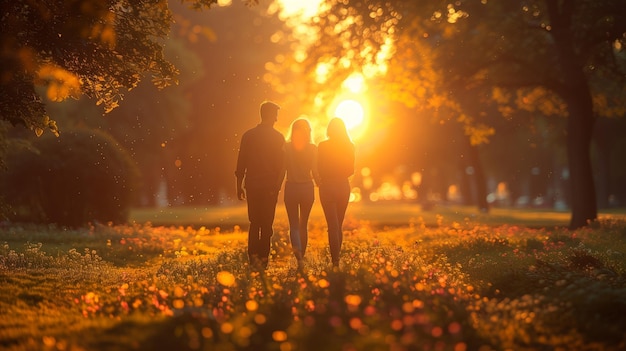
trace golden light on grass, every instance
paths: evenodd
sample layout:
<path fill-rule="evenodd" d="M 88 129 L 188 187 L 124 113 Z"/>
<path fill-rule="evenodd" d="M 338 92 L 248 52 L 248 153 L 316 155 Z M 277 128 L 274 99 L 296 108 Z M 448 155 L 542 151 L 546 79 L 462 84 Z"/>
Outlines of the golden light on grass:
<path fill-rule="evenodd" d="M 259 305 L 258 304 L 256 301 L 252 300 L 248 300 L 246 303 L 246 309 L 249 311 L 255 311 L 257 310 Z"/>
<path fill-rule="evenodd" d="M 43 339 L 43 343 L 46 347 L 50 347 L 50 348 L 55 346 L 56 344 L 56 340 L 54 337 L 48 336 L 44 336 Z"/>
<path fill-rule="evenodd" d="M 181 299 L 175 299 L 173 302 L 173 307 L 177 309 L 182 309 L 185 305 L 184 301 Z"/>
<path fill-rule="evenodd" d="M 466 351 L 467 349 L 467 345 L 465 343 L 461 342 L 462 343 L 457 343 L 454 348 L 454 351 Z"/>
<path fill-rule="evenodd" d="M 258 314 L 254 316 L 254 319 L 255 323 L 261 325 L 266 323 L 267 321 L 267 317 L 265 315 L 261 314 Z"/>
<path fill-rule="evenodd" d="M 99 296 L 92 292 L 88 292 L 85 296 L 84 294 L 84 301 L 88 304 L 98 303 L 99 301 Z"/>
<path fill-rule="evenodd" d="M 394 331 L 398 331 L 402 329 L 404 326 L 403 322 L 400 320 L 396 319 L 391 322 L 391 327 Z"/>
<path fill-rule="evenodd" d="M 225 322 L 227 323 L 223 323 L 220 327 L 220 329 L 223 333 L 228 334 L 232 333 L 234 330 L 234 325 L 231 323 Z"/>
<path fill-rule="evenodd" d="M 442 336 L 443 334 L 443 329 L 441 327 L 437 326 L 434 326 L 431 331 L 431 335 L 436 338 L 438 338 Z"/>
<path fill-rule="evenodd" d="M 321 288 L 327 288 L 331 285 L 330 284 L 327 279 L 320 279 L 318 282 L 318 286 Z"/>
<path fill-rule="evenodd" d="M 352 294 L 346 296 L 345 299 L 346 304 L 350 305 L 351 306 L 357 306 L 361 304 L 362 300 L 361 296 Z"/>
<path fill-rule="evenodd" d="M 403 312 L 408 313 L 413 313 L 415 309 L 415 307 L 412 302 L 405 302 L 402 306 L 402 308 Z"/>
<path fill-rule="evenodd" d="M 249 327 L 248 326 L 244 326 L 240 328 L 238 332 L 239 336 L 245 339 L 247 339 L 253 334 L 253 330 Z"/>
<path fill-rule="evenodd" d="M 277 330 L 272 333 L 272 337 L 274 341 L 281 342 L 286 341 L 287 337 L 287 333 L 286 332 L 281 330 Z"/>
<path fill-rule="evenodd" d="M 359 330 L 363 325 L 363 323 L 361 319 L 356 317 L 352 318 L 351 318 L 349 322 L 350 327 L 355 330 Z"/>
<path fill-rule="evenodd" d="M 11 312 L 0 318 L 0 330 L 5 332 L 3 341 L 15 344 L 15 349 L 79 350 L 110 341 L 106 331 L 115 326 L 131 325 L 139 320 L 155 321 L 130 328 L 120 328 L 119 348 L 132 348 L 133 341 L 165 342 L 177 349 L 268 349 L 291 351 L 320 342 L 323 349 L 337 349 L 348 343 L 360 349 L 388 349 L 392 344 L 400 347 L 420 343 L 424 348 L 462 351 L 481 349 L 481 340 L 490 340 L 482 349 L 518 349 L 532 342 L 545 349 L 617 349 L 621 346 L 601 338 L 623 336 L 624 319 L 594 321 L 593 330 L 582 328 L 575 317 L 552 323 L 555 315 L 592 316 L 623 289 L 617 272 L 615 281 L 593 275 L 585 268 L 572 268 L 569 258 L 582 243 L 594 247 L 594 255 L 585 251 L 585 259 L 600 258 L 620 272 L 624 271 L 622 235 L 626 219 L 599 222 L 597 228 L 572 233 L 566 229 L 550 228 L 560 243 L 550 240 L 545 229 L 531 229 L 516 225 L 496 226 L 450 219 L 451 214 L 445 213 L 445 226 L 434 226 L 435 218 L 428 220 L 429 226 L 376 229 L 364 223 L 357 224 L 346 239 L 345 267 L 358 266 L 364 269 L 345 269 L 339 272 L 312 268 L 303 276 L 294 276 L 291 252 L 276 249 L 271 274 L 264 276 L 251 274 L 245 265 L 232 259 L 246 254 L 245 239 L 233 244 L 233 234 L 225 230 L 219 235 L 198 235 L 198 229 L 159 228 L 152 226 L 115 226 L 84 230 L 81 244 L 91 248 L 82 255 L 74 250 L 72 256 L 45 253 L 39 246 L 28 246 L 26 251 L 15 251 L 6 243 L 0 246 L 0 275 L 10 276 L 0 293 L 0 299 Z M 68 242 L 75 239 L 76 231 L 18 227 L 4 232 L 4 240 L 37 240 L 50 249 L 61 240 Z M 311 230 L 310 267 L 327 267 L 327 238 L 321 224 Z M 174 253 L 173 239 L 181 239 L 177 247 L 191 247 L 200 240 L 224 251 L 224 255 L 202 254 L 180 261 Z M 108 262 L 93 267 L 92 254 L 96 251 L 114 250 L 107 258 L 130 258 L 142 253 L 146 267 L 119 266 Z M 51 333 L 51 324 L 72 331 L 76 323 L 86 323 L 96 332 L 83 335 Z M 130 254 L 124 245 L 106 245 L 107 239 L 116 244 L 122 236 L 137 249 Z M 580 301 L 581 296 L 596 296 L 598 301 L 570 306 L 570 301 Z M 192 320 L 174 318 L 163 324 L 161 317 L 181 316 L 191 312 Z M 139 239 L 156 243 L 151 247 L 138 245 Z M 551 266 L 537 266 L 537 259 L 547 260 Z M 381 207 L 374 208 L 380 218 L 387 218 Z M 467 264 L 450 264 L 451 258 Z M 286 220 L 278 227 L 286 231 Z M 471 347 L 463 340 L 472 340 Z"/>
<path fill-rule="evenodd" d="M 203 327 L 201 331 L 202 335 L 205 339 L 209 339 L 213 337 L 213 333 L 212 329 L 208 327 Z"/>
<path fill-rule="evenodd" d="M 236 279 L 235 281 L 235 276 L 231 273 L 227 271 L 219 271 L 217 275 L 217 281 L 221 284 L 227 287 L 230 287 L 235 285 Z"/>
<path fill-rule="evenodd" d="M 415 301 L 414 299 L 412 303 L 413 307 L 420 309 L 424 308 L 424 302 L 416 299 Z"/>

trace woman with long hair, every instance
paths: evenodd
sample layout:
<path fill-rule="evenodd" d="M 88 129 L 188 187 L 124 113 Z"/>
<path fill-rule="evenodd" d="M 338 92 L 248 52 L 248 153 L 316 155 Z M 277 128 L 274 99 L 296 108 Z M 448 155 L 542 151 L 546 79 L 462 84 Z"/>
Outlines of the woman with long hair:
<path fill-rule="evenodd" d="M 318 144 L 318 169 L 320 177 L 319 188 L 320 200 L 327 224 L 330 253 L 333 266 L 338 267 L 340 258 L 340 254 L 343 238 L 343 223 L 349 201 L 350 193 L 349 177 L 354 174 L 355 148 L 350 138 L 344 121 L 339 118 L 332 118 L 329 122 L 327 129 L 327 139 Z"/>
<path fill-rule="evenodd" d="M 317 169 L 317 147 L 312 143 L 311 128 L 309 121 L 303 118 L 299 118 L 292 123 L 289 137 L 285 147 L 286 178 L 284 196 L 284 201 L 289 223 L 289 229 L 291 244 L 299 266 L 301 268 L 308 241 L 308 222 L 314 199 L 314 183 L 319 181 Z"/>

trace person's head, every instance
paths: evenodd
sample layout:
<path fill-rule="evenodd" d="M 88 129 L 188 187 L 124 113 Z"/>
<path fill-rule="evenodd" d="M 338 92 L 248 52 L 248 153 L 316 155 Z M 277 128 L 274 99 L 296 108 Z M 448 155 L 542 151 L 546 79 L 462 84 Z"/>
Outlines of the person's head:
<path fill-rule="evenodd" d="M 262 122 L 269 123 L 273 123 L 277 121 L 278 111 L 280 108 L 280 106 L 273 102 L 269 101 L 264 101 L 260 106 L 260 114 Z"/>
<path fill-rule="evenodd" d="M 294 121 L 291 126 L 290 135 L 289 139 L 293 144 L 296 148 L 302 148 L 307 145 L 311 143 L 312 139 L 311 133 L 312 131 L 311 126 L 308 120 L 304 118 L 299 118 Z"/>
<path fill-rule="evenodd" d="M 344 121 L 341 118 L 335 117 L 329 121 L 327 128 L 327 138 L 344 141 L 351 141 Z"/>

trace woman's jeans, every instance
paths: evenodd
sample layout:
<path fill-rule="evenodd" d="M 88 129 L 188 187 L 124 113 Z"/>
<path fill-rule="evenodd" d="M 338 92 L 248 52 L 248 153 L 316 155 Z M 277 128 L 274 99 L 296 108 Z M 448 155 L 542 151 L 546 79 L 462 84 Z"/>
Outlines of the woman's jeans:
<path fill-rule="evenodd" d="M 334 265 L 338 265 L 343 237 L 343 231 L 342 227 L 350 196 L 350 187 L 348 179 L 340 180 L 323 180 L 319 187 L 320 196 L 320 200 L 326 220 L 328 229 L 328 235 L 331 258 Z"/>
<path fill-rule="evenodd" d="M 284 200 L 289 222 L 289 231 L 292 248 L 297 259 L 301 260 L 304 256 L 306 250 L 308 239 L 308 222 L 314 199 L 314 186 L 313 182 L 291 182 L 287 181 L 285 185 Z"/>

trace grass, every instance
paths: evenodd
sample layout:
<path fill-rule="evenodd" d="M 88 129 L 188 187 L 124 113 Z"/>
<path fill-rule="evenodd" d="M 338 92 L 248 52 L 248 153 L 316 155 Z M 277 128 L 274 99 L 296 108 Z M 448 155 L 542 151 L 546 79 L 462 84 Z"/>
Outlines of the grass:
<path fill-rule="evenodd" d="M 305 268 L 298 269 L 289 247 L 287 226 L 279 205 L 270 268 L 262 274 L 248 268 L 246 254 L 245 208 L 203 209 L 170 209 L 158 212 L 135 211 L 135 224 L 116 226 L 99 223 L 84 229 L 70 230 L 53 226 L 17 225 L 0 227 L 0 349 L 13 350 L 454 350 L 618 350 L 626 348 L 626 218 L 621 214 L 603 214 L 598 222 L 578 231 L 565 230 L 569 216 L 561 213 L 495 210 L 486 216 L 465 208 L 436 208 L 430 212 L 420 212 L 410 205 L 368 207 L 351 205 L 347 221 L 340 270 L 330 267 L 324 223 L 318 207 L 311 218 L 310 241 Z"/>
<path fill-rule="evenodd" d="M 475 207 L 461 206 L 438 206 L 431 210 L 424 211 L 419 204 L 403 202 L 393 203 L 382 202 L 378 203 L 352 203 L 348 208 L 347 216 L 379 226 L 404 226 L 417 221 L 423 222 L 430 227 L 438 225 L 441 217 L 450 222 L 463 222 L 470 220 L 489 225 L 523 225 L 529 227 L 543 227 L 568 226 L 570 217 L 570 212 L 542 209 L 514 209 L 492 208 L 489 213 L 481 213 Z M 144 223 L 149 222 L 154 225 L 177 226 L 219 226 L 223 228 L 231 228 L 236 225 L 243 226 L 248 222 L 247 217 L 246 207 L 240 203 L 221 207 L 169 207 L 157 209 L 134 209 L 131 213 L 131 221 L 138 223 Z M 323 220 L 323 214 L 320 206 L 317 202 L 312 209 L 311 220 Z M 600 213 L 600 217 L 605 216 L 626 216 L 626 209 Z M 286 217 L 284 206 L 280 203 L 277 207 L 277 218 Z"/>

